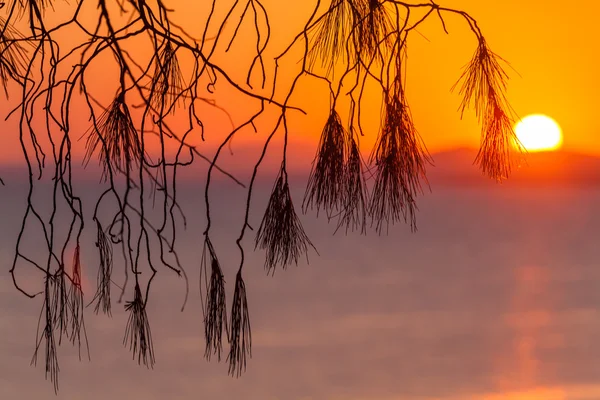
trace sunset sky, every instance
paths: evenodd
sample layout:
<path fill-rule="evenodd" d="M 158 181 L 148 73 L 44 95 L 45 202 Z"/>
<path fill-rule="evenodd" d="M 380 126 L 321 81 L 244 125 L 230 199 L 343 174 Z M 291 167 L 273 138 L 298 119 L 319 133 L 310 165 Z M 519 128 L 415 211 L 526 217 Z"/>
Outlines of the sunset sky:
<path fill-rule="evenodd" d="M 600 155 L 600 143 L 595 135 L 600 129 L 600 122 L 595 116 L 595 111 L 600 105 L 596 90 L 600 85 L 600 79 L 597 73 L 600 62 L 598 54 L 599 46 L 592 33 L 595 22 L 593 7 L 599 7 L 592 2 L 586 7 L 563 7 L 557 2 L 512 0 L 501 2 L 462 1 L 444 1 L 442 5 L 468 11 L 478 22 L 493 51 L 511 63 L 506 69 L 510 76 L 508 98 L 518 115 L 522 117 L 534 113 L 541 113 L 553 117 L 563 129 L 565 148 Z M 450 89 L 475 50 L 476 41 L 464 21 L 460 17 L 448 16 L 446 20 L 450 34 L 444 34 L 438 19 L 432 17 L 409 42 L 408 81 L 408 96 L 417 128 L 432 152 L 459 147 L 478 147 L 480 132 L 473 112 L 467 112 L 462 121 L 457 110 L 460 100 L 458 93 L 451 93 Z M 310 147 L 316 145 L 328 111 L 328 95 L 321 82 L 308 79 L 297 90 L 294 104 L 305 108 L 310 115 L 299 118 L 291 125 L 294 138 L 302 141 Z M 311 10 L 312 2 L 305 2 L 304 12 L 299 8 L 296 19 L 288 15 L 289 7 L 269 2 L 272 7 L 271 21 L 273 32 L 272 53 L 276 54 L 295 33 Z M 365 106 L 368 133 L 362 141 L 367 152 L 375 140 L 378 127 L 379 110 L 377 93 L 372 92 L 373 107 Z M 241 48 L 246 44 L 244 39 L 237 43 Z M 294 21 L 298 26 L 290 30 Z M 268 73 L 273 67 L 267 65 Z M 245 76 L 244 69 L 240 76 Z"/>
<path fill-rule="evenodd" d="M 598 7 L 593 1 L 584 2 L 586 7 L 563 7 L 559 1 L 521 1 L 509 0 L 500 2 L 456 1 L 446 2 L 451 6 L 467 10 L 477 19 L 493 50 L 509 62 L 518 73 L 508 70 L 511 76 L 508 97 L 517 113 L 521 116 L 533 113 L 542 113 L 551 116 L 562 126 L 565 138 L 565 147 L 584 152 L 599 153 L 600 149 L 597 134 L 600 130 L 600 123 L 593 111 L 600 105 L 596 91 L 600 84 L 600 79 L 597 73 L 600 63 L 598 54 L 599 44 L 594 38 L 594 13 L 590 8 Z M 445 37 L 436 29 L 431 29 L 431 43 L 422 43 L 413 59 L 416 65 L 423 54 L 422 60 L 437 65 L 448 65 L 438 76 L 432 74 L 431 68 L 413 68 L 415 79 L 412 92 L 415 99 L 415 113 L 422 122 L 421 130 L 433 148 L 454 146 L 463 144 L 476 145 L 478 137 L 478 130 L 471 120 L 461 124 L 453 113 L 459 100 L 445 90 L 455 78 L 456 71 L 464 62 L 470 53 L 473 41 L 468 38 L 469 32 L 458 23 L 453 23 L 450 37 Z M 441 115 L 439 126 L 427 124 L 426 98 L 438 105 Z M 426 97 L 420 93 L 440 93 Z"/>
<path fill-rule="evenodd" d="M 565 7 L 561 2 L 534 0 L 526 1 L 510 0 L 499 2 L 464 0 L 440 2 L 445 6 L 466 10 L 476 18 L 493 51 L 508 61 L 514 70 L 506 68 L 510 76 L 508 97 L 516 112 L 523 117 L 534 112 L 549 115 L 561 125 L 565 137 L 564 148 L 595 154 L 600 153 L 600 142 L 597 135 L 600 130 L 600 121 L 595 115 L 600 103 L 596 92 L 600 85 L 600 78 L 597 71 L 600 67 L 599 44 L 594 33 L 598 5 L 590 0 L 573 7 Z M 437 19 L 433 17 L 420 31 L 429 41 L 417 35 L 409 44 L 408 85 L 410 103 L 417 127 L 432 151 L 462 146 L 478 146 L 479 129 L 472 113 L 468 113 L 462 122 L 456 111 L 460 101 L 458 94 L 452 94 L 449 90 L 459 76 L 462 68 L 470 59 L 476 44 L 473 36 L 463 21 L 457 17 L 448 17 L 449 36 L 444 34 Z"/>
<path fill-rule="evenodd" d="M 597 71 L 600 64 L 599 45 L 593 33 L 598 5 L 593 2 L 575 7 L 564 7 L 560 2 L 511 0 L 500 2 L 485 2 L 468 0 L 442 2 L 443 6 L 466 10 L 477 20 L 492 50 L 511 63 L 506 69 L 510 76 L 508 98 L 518 115 L 523 117 L 533 113 L 542 113 L 554 118 L 563 129 L 565 149 L 600 155 L 600 144 L 596 135 L 600 130 L 600 122 L 595 115 L 600 103 L 596 91 L 600 84 Z M 451 35 L 445 35 L 437 18 L 431 18 L 409 42 L 408 97 L 417 128 L 432 152 L 459 147 L 478 147 L 480 132 L 473 112 L 467 112 L 462 121 L 457 110 L 460 100 L 458 93 L 450 93 L 450 89 L 471 57 L 476 45 L 474 37 L 462 19 L 449 15 L 446 20 Z M 329 95 L 321 82 L 307 77 L 296 91 L 293 103 L 307 111 L 307 116 L 294 115 L 289 119 L 292 140 L 301 144 L 296 153 L 312 158 L 328 109 Z M 313 2 L 302 2 L 291 12 L 289 6 L 275 1 L 265 1 L 271 17 L 272 41 L 266 55 L 268 77 L 273 71 L 272 57 L 280 52 L 303 24 L 311 9 Z M 221 65 L 229 69 L 239 82 L 243 83 L 255 40 L 248 23 L 235 44 L 233 54 L 250 54 L 245 64 L 234 58 L 222 57 Z M 252 101 L 238 97 L 230 97 L 224 82 L 217 89 L 220 105 L 228 109 L 234 121 L 240 123 L 252 107 Z M 376 137 L 380 110 L 377 95 L 374 91 L 368 101 L 373 105 L 365 105 L 366 136 L 362 141 L 362 148 L 368 153 Z M 208 142 L 201 144 L 198 137 L 191 141 L 212 148 L 230 124 L 224 115 L 210 109 L 206 114 Z M 111 69 L 99 61 L 91 70 L 100 99 L 108 101 L 114 90 L 115 77 L 106 72 Z M 3 144 L 0 154 L 4 160 L 10 162 L 21 157 L 17 151 L 16 119 L 14 115 L 11 121 L 3 122 Z M 193 16 L 203 12 L 201 4 L 183 11 L 176 7 L 175 19 L 194 34 L 200 34 L 201 28 Z M 252 143 L 257 145 L 264 140 L 264 135 L 246 131 L 236 137 L 236 143 Z M 74 113 L 73 126 L 77 138 L 89 125 L 88 119 Z M 281 70 L 283 76 L 291 76 L 295 60 L 291 57 Z M 2 101 L 0 108 L 4 112 L 16 103 L 16 91 L 8 102 Z M 271 125 L 265 124 L 262 131 L 267 132 Z"/>

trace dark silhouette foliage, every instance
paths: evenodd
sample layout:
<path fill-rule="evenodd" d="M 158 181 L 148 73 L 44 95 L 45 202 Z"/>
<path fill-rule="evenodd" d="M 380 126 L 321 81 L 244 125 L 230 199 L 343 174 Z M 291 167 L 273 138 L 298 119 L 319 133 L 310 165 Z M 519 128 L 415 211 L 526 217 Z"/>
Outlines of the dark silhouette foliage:
<path fill-rule="evenodd" d="M 309 207 L 316 207 L 317 212 L 322 208 L 329 218 L 345 204 L 344 197 L 349 193 L 346 189 L 346 174 L 347 170 L 346 166 L 348 146 L 346 141 L 349 137 L 336 111 L 332 110 L 323 130 L 319 147 L 309 178 L 305 196 L 304 211 Z"/>
<path fill-rule="evenodd" d="M 274 273 L 276 266 L 280 265 L 284 269 L 292 263 L 297 264 L 302 253 L 307 253 L 310 246 L 314 248 L 303 228 L 300 220 L 295 211 L 291 197 L 285 166 L 282 164 L 274 186 L 262 221 L 257 233 L 255 247 L 266 251 L 265 269 L 270 273 Z"/>
<path fill-rule="evenodd" d="M 201 160 L 209 171 L 197 179 L 204 185 L 206 220 L 202 258 L 199 266 L 206 358 L 226 352 L 230 375 L 240 376 L 252 355 L 249 300 L 251 293 L 241 274 L 246 263 L 244 239 L 252 229 L 250 217 L 256 179 L 274 136 L 284 138 L 280 166 L 268 203 L 255 209 L 265 210 L 254 241 L 255 250 L 264 251 L 267 275 L 297 262 L 314 249 L 293 204 L 286 159 L 290 151 L 288 117 L 308 114 L 294 95 L 305 78 L 327 83 L 328 90 L 310 95 L 331 100 L 300 208 L 306 214 L 312 210 L 335 221 L 335 231 L 385 234 L 392 225 L 403 221 L 416 230 L 417 199 L 427 185 L 426 168 L 432 161 L 413 120 L 406 90 L 408 41 L 427 20 L 439 21 L 439 29 L 446 31 L 445 16 L 459 17 L 477 40 L 476 51 L 457 82 L 461 114 L 472 107 L 481 124 L 481 147 L 475 160 L 484 174 L 497 181 L 509 176 L 513 153 L 522 151 L 513 131 L 515 116 L 505 95 L 508 76 L 503 69 L 504 60 L 491 50 L 476 20 L 470 14 L 431 2 L 409 2 L 394 0 L 317 0 L 301 28 L 278 50 L 271 39 L 282 34 L 271 27 L 272 12 L 266 0 L 207 1 L 191 28 L 179 23 L 182 10 L 169 8 L 163 1 L 129 0 L 87 2 L 82 1 L 12 0 L 0 4 L 0 77 L 8 112 L 4 117 L 15 124 L 28 174 L 28 191 L 10 273 L 17 292 L 42 302 L 33 363 L 42 357 L 47 377 L 58 391 L 58 349 L 64 337 L 80 349 L 88 346 L 84 320 L 85 301 L 98 314 L 112 315 L 115 304 L 130 296 L 123 306 L 129 315 L 123 341 L 136 361 L 151 369 L 155 362 L 148 306 L 155 276 L 168 272 L 184 279 L 186 301 L 190 282 L 178 255 L 179 235 L 189 223 L 177 195 L 178 172 Z M 211 206 L 220 195 L 210 190 L 216 172 L 246 191 L 245 212 L 235 244 L 241 257 L 237 271 L 219 258 L 211 239 Z M 249 182 L 244 182 L 220 166 L 222 150 L 244 129 L 268 130 Z M 94 204 L 83 204 L 72 174 L 81 161 L 86 168 L 94 157 L 102 169 L 101 192 Z M 205 122 L 215 112 L 228 116 L 231 126 L 214 154 L 204 155 L 204 140 L 213 133 Z M 367 84 L 377 88 L 383 104 L 379 126 L 363 127 Z M 92 299 L 86 299 L 82 284 L 87 256 L 97 259 L 96 287 Z M 19 283 L 17 269 L 31 268 L 41 276 L 39 293 Z M 34 193 L 47 176 L 53 189 L 43 203 L 52 209 L 48 217 L 33 199 Z M 365 162 L 359 139 L 365 135 L 377 136 L 376 144 Z M 242 103 L 254 114 L 239 123 L 230 113 Z M 86 255 L 85 230 L 94 230 L 96 251 Z M 42 238 L 33 255 L 25 242 L 33 231 Z M 244 103 L 220 102 L 219 93 L 238 96 Z M 226 284 L 233 284 L 233 297 L 227 314 Z M 92 228 L 85 224 L 84 211 L 93 210 Z M 82 138 L 85 152 L 78 155 L 73 146 Z M 123 269 L 124 281 L 115 282 L 115 271 Z M 68 261 L 65 249 L 74 249 L 73 259 Z M 280 80 L 285 59 L 288 76 Z M 243 54 L 236 53 L 236 43 L 243 43 Z M 241 65 L 247 68 L 242 78 L 238 75 Z M 102 91 L 94 86 L 102 78 Z M 233 283 L 225 279 L 236 272 Z M 82 120 L 90 125 L 81 130 Z"/>
<path fill-rule="evenodd" d="M 127 301 L 124 309 L 130 313 L 126 327 L 123 341 L 124 345 L 129 347 L 134 359 L 137 359 L 138 364 L 144 364 L 147 368 L 152 368 L 155 362 L 152 338 L 151 331 L 146 311 L 145 303 L 142 296 L 139 284 L 136 284 L 134 291 L 134 297 L 132 301 Z"/>
<path fill-rule="evenodd" d="M 245 284 L 242 278 L 242 272 L 240 268 L 236 276 L 235 288 L 232 305 L 230 328 L 230 338 L 231 347 L 227 358 L 229 362 L 229 373 L 230 375 L 239 377 L 246 368 L 248 357 L 251 357 L 251 349 L 252 339 Z"/>
<path fill-rule="evenodd" d="M 96 247 L 98 248 L 99 258 L 99 264 L 97 278 L 97 289 L 92 302 L 95 302 L 94 310 L 97 315 L 101 309 L 105 315 L 111 316 L 111 295 L 113 260 L 113 251 L 112 246 L 107 237 L 100 222 L 96 220 L 97 228 L 97 236 Z"/>
<path fill-rule="evenodd" d="M 212 354 L 216 354 L 220 362 L 222 349 L 222 339 L 223 331 L 227 329 L 226 324 L 226 297 L 224 276 L 219 262 L 214 249 L 210 240 L 207 235 L 205 242 L 202 258 L 201 275 L 201 279 L 204 272 L 205 280 L 208 268 L 210 267 L 210 276 L 209 281 L 205 284 L 206 288 L 206 299 L 204 313 L 205 338 L 206 342 L 205 356 L 209 361 Z"/>

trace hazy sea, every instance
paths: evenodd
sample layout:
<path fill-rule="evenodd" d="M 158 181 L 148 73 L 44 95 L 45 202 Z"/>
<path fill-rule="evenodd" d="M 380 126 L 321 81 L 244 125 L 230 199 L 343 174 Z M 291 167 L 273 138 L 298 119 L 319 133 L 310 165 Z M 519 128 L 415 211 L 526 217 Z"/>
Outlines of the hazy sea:
<path fill-rule="evenodd" d="M 456 400 L 460 399 L 587 400 L 600 399 L 600 190 L 593 188 L 539 187 L 465 187 L 434 185 L 432 192 L 419 199 L 418 232 L 413 234 L 406 225 L 396 225 L 387 236 L 332 233 L 336 226 L 311 214 L 301 219 L 320 256 L 310 252 L 309 261 L 266 277 L 261 252 L 253 252 L 253 231 L 244 243 L 250 255 L 245 270 L 253 339 L 252 356 L 245 374 L 237 380 L 227 376 L 227 363 L 203 360 L 204 342 L 198 283 L 198 271 L 204 226 L 203 183 L 183 185 L 179 197 L 189 219 L 188 231 L 179 235 L 179 252 L 189 276 L 190 296 L 184 312 L 180 312 L 186 283 L 164 268 L 159 271 L 148 306 L 156 357 L 154 371 L 138 366 L 122 342 L 127 317 L 122 304 L 113 303 L 113 319 L 87 311 L 85 319 L 92 361 L 80 361 L 68 342 L 59 347 L 60 391 L 57 398 L 45 378 L 43 365 L 30 366 L 41 299 L 29 300 L 13 289 L 9 274 L 17 232 L 24 209 L 22 186 L 9 183 L 2 191 L 0 246 L 0 395 L 0 399 L 145 399 L 237 399 Z M 213 239 L 225 270 L 229 303 L 239 256 L 233 240 L 241 227 L 243 191 L 230 184 L 218 184 L 212 193 L 216 200 Z M 83 239 L 84 284 L 88 301 L 93 294 L 97 266 L 92 224 Z M 257 230 L 271 184 L 259 184 L 250 223 Z M 32 288 L 42 280 L 29 267 L 20 267 L 20 279 Z M 86 196 L 100 189 L 94 182 L 77 186 Z M 300 209 L 304 181 L 296 181 L 295 202 Z M 123 277 L 120 263 L 115 268 L 115 281 Z M 92 211 L 89 204 L 85 211 L 89 220 Z"/>

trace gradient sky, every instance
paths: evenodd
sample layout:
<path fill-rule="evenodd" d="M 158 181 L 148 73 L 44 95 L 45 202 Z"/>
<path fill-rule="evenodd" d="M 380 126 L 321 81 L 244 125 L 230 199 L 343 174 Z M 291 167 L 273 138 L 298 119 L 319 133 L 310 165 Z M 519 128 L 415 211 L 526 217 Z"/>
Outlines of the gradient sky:
<path fill-rule="evenodd" d="M 522 117 L 532 113 L 542 113 L 551 116 L 562 126 L 565 137 L 564 147 L 585 152 L 600 153 L 600 143 L 597 137 L 600 127 L 595 111 L 600 105 L 596 91 L 600 86 L 600 79 L 597 72 L 600 66 L 599 45 L 593 33 L 599 5 L 588 0 L 580 6 L 566 7 L 561 2 L 534 0 L 527 1 L 511 0 L 499 2 L 491 1 L 457 0 L 440 2 L 445 6 L 466 10 L 477 20 L 492 50 L 509 62 L 513 69 L 506 68 L 510 76 L 508 97 L 516 112 Z M 459 76 L 462 68 L 470 59 L 476 43 L 469 29 L 459 17 L 447 17 L 449 36 L 444 34 L 437 19 L 433 18 L 419 30 L 427 39 L 416 35 L 409 44 L 408 83 L 409 99 L 417 127 L 432 151 L 460 146 L 478 146 L 479 130 L 472 112 L 461 121 L 456 111 L 460 101 L 458 94 L 452 94 L 449 90 Z"/>
<path fill-rule="evenodd" d="M 600 87 L 598 50 L 599 46 L 594 34 L 595 18 L 600 6 L 593 2 L 567 7 L 557 1 L 521 1 L 485 2 L 470 0 L 454 0 L 440 3 L 445 6 L 466 10 L 477 19 L 492 50 L 511 63 L 508 99 L 520 116 L 536 113 L 548 114 L 563 127 L 565 148 L 600 155 L 600 143 L 596 135 L 600 130 L 600 123 L 595 115 L 600 103 L 595 90 Z M 457 111 L 461 99 L 449 90 L 474 52 L 476 43 L 469 29 L 460 18 L 449 16 L 447 22 L 450 35 L 444 34 L 436 17 L 425 23 L 409 43 L 408 96 L 417 128 L 432 152 L 457 147 L 477 147 L 479 140 L 479 128 L 472 112 L 468 112 L 462 121 Z M 295 115 L 290 118 L 292 141 L 303 142 L 300 151 L 311 158 L 328 111 L 328 94 L 322 83 L 306 78 L 294 97 L 294 104 L 306 108 L 308 116 Z M 270 0 L 264 2 L 270 13 L 273 42 L 267 52 L 267 74 L 272 73 L 273 65 L 268 58 L 278 53 L 301 26 L 310 12 L 313 2 L 302 2 L 293 10 L 281 2 Z M 216 89 L 222 105 L 228 108 L 234 121 L 239 123 L 252 108 L 252 101 L 232 95 L 223 84 Z M 18 158 L 16 120 L 4 122 L 0 157 L 8 163 Z M 217 143 L 229 126 L 228 118 L 207 108 L 208 142 L 203 145 L 210 147 Z M 373 94 L 372 106 L 366 107 L 367 136 L 361 142 L 367 152 L 375 140 L 378 127 L 379 109 L 378 98 Z M 203 14 L 203 5 L 196 5 L 176 13 L 174 18 L 198 37 L 202 31 L 196 15 Z M 106 73 L 107 65 L 100 61 L 91 71 L 96 80 L 92 85 L 107 94 L 115 78 Z M 240 38 L 234 47 L 233 55 L 249 54 L 254 40 L 250 23 L 240 30 Z M 230 69 L 239 82 L 243 82 L 250 57 L 245 64 L 238 57 L 227 56 L 216 59 Z M 265 136 L 246 131 L 236 138 L 237 143 L 263 141 Z M 73 124 L 76 138 L 88 127 L 87 117 L 76 115 Z M 9 101 L 0 103 L 0 110 L 6 111 L 18 98 L 14 95 Z M 295 60 L 293 55 L 287 62 L 288 71 L 292 71 Z M 267 132 L 272 125 L 265 123 L 261 130 Z"/>
<path fill-rule="evenodd" d="M 584 8 L 574 7 L 565 8 L 558 1 L 521 1 L 485 2 L 470 0 L 442 2 L 444 6 L 465 10 L 478 20 L 480 26 L 492 49 L 511 64 L 505 68 L 510 76 L 508 98 L 518 115 L 523 116 L 533 113 L 547 114 L 556 120 L 563 129 L 565 137 L 564 146 L 569 149 L 596 154 L 600 153 L 600 143 L 595 135 L 600 129 L 600 123 L 593 112 L 600 104 L 594 89 L 600 87 L 600 79 L 596 71 L 600 65 L 598 53 L 599 46 L 592 33 L 595 20 L 593 8 L 599 6 L 592 2 Z M 457 93 L 450 93 L 450 89 L 460 75 L 463 67 L 470 60 L 476 45 L 474 37 L 462 19 L 454 16 L 448 16 L 446 21 L 451 35 L 444 34 L 437 17 L 427 21 L 409 43 L 408 82 L 408 96 L 417 127 L 431 151 L 465 146 L 478 147 L 480 135 L 479 127 L 473 113 L 468 111 L 462 121 L 457 111 L 461 99 Z M 294 138 L 315 145 L 327 115 L 329 98 L 323 83 L 307 78 L 296 91 L 295 103 L 309 111 L 309 116 L 295 118 L 291 125 Z M 277 54 L 300 27 L 313 6 L 313 2 L 307 2 L 292 14 L 288 6 L 269 0 L 273 40 L 270 54 Z M 367 136 L 363 140 L 366 149 L 370 148 L 377 134 L 379 113 L 379 99 L 376 92 L 372 94 L 373 107 L 366 106 Z M 238 42 L 238 50 L 246 45 L 246 36 Z M 245 77 L 245 70 L 239 69 L 240 77 Z M 255 39 L 252 35 L 248 35 L 248 43 Z M 267 72 L 272 71 L 272 66 L 267 65 Z M 248 26 L 245 34 L 251 34 Z"/>

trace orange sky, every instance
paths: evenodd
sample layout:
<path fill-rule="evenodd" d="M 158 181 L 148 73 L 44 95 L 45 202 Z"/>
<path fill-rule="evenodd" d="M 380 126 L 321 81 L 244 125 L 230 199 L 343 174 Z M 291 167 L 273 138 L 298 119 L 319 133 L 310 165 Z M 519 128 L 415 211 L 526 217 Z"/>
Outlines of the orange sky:
<path fill-rule="evenodd" d="M 508 97 L 517 113 L 522 116 L 533 113 L 547 114 L 556 120 L 563 128 L 565 148 L 600 155 L 600 143 L 596 135 L 600 130 L 600 123 L 595 115 L 600 103 L 595 92 L 600 86 L 598 74 L 600 44 L 594 38 L 595 16 L 600 6 L 591 1 L 587 7 L 566 7 L 557 2 L 508 0 L 501 2 L 486 2 L 470 0 L 441 1 L 443 6 L 466 10 L 477 19 L 492 49 L 508 61 L 520 75 L 509 69 L 510 76 Z M 417 128 L 431 151 L 467 146 L 476 147 L 479 141 L 479 128 L 472 112 L 467 113 L 462 121 L 457 111 L 460 100 L 459 95 L 450 93 L 450 88 L 459 76 L 462 68 L 469 60 L 475 48 L 475 41 L 467 26 L 460 18 L 449 16 L 447 22 L 450 35 L 444 34 L 437 19 L 433 18 L 419 29 L 422 36 L 415 35 L 409 44 L 408 95 Z M 303 142 L 302 150 L 311 160 L 315 148 L 328 111 L 329 96 L 322 83 L 306 78 L 294 96 L 295 104 L 306 109 L 308 116 L 293 115 L 289 120 L 292 138 Z M 282 47 L 297 31 L 310 11 L 313 2 L 305 2 L 293 10 L 287 5 L 275 0 L 265 0 L 264 4 L 270 12 L 273 40 L 267 58 L 267 74 L 272 73 L 273 66 L 268 57 L 278 53 Z M 223 82 L 217 89 L 223 106 L 227 107 L 235 122 L 243 121 L 253 103 L 242 98 L 229 96 Z M 0 155 L 8 163 L 20 155 L 15 150 L 18 142 L 14 121 L 2 122 L 5 127 Z M 206 109 L 208 146 L 214 145 L 228 127 L 227 117 Z M 367 119 L 368 136 L 362 142 L 367 152 L 375 140 L 378 128 L 379 106 L 374 95 Z M 176 13 L 174 18 L 198 37 L 201 31 L 196 16 L 203 6 L 195 5 L 195 9 Z M 232 68 L 239 81 L 244 82 L 247 63 L 241 63 L 237 55 L 218 58 L 224 67 Z M 241 30 L 233 55 L 250 52 L 254 38 L 249 25 Z M 272 124 L 265 123 L 258 135 L 248 130 L 235 139 L 238 145 L 249 140 L 257 144 L 256 135 L 262 140 Z M 96 65 L 96 70 L 103 79 L 96 82 L 98 88 L 106 88 L 114 78 L 106 76 L 106 65 Z M 88 124 L 87 118 L 75 117 L 73 125 L 83 131 Z M 3 100 L 0 107 L 3 112 L 17 100 L 15 95 L 7 102 Z M 293 68 L 296 58 L 288 58 L 287 67 Z M 177 10 L 177 1 L 168 3 Z"/>
<path fill-rule="evenodd" d="M 596 14 L 600 9 L 600 5 L 590 1 L 586 7 L 567 7 L 556 1 L 530 1 L 509 0 L 498 2 L 465 0 L 439 2 L 445 6 L 466 10 L 477 19 L 492 49 L 509 62 L 518 74 L 507 68 L 510 76 L 508 97 L 517 113 L 522 116 L 533 113 L 542 113 L 553 117 L 563 128 L 565 148 L 600 154 L 600 142 L 597 135 L 600 131 L 600 122 L 595 115 L 600 103 L 596 92 L 600 85 L 600 79 L 597 72 L 600 66 L 599 45 L 595 34 Z M 429 42 L 417 35 L 409 45 L 409 99 L 417 127 L 432 151 L 465 145 L 478 146 L 479 130 L 472 112 L 461 121 L 456 111 L 460 101 L 459 96 L 448 91 L 473 53 L 475 42 L 467 26 L 458 17 L 447 17 L 450 35 L 446 36 L 440 28 L 438 20 L 434 18 L 420 30 Z"/>

